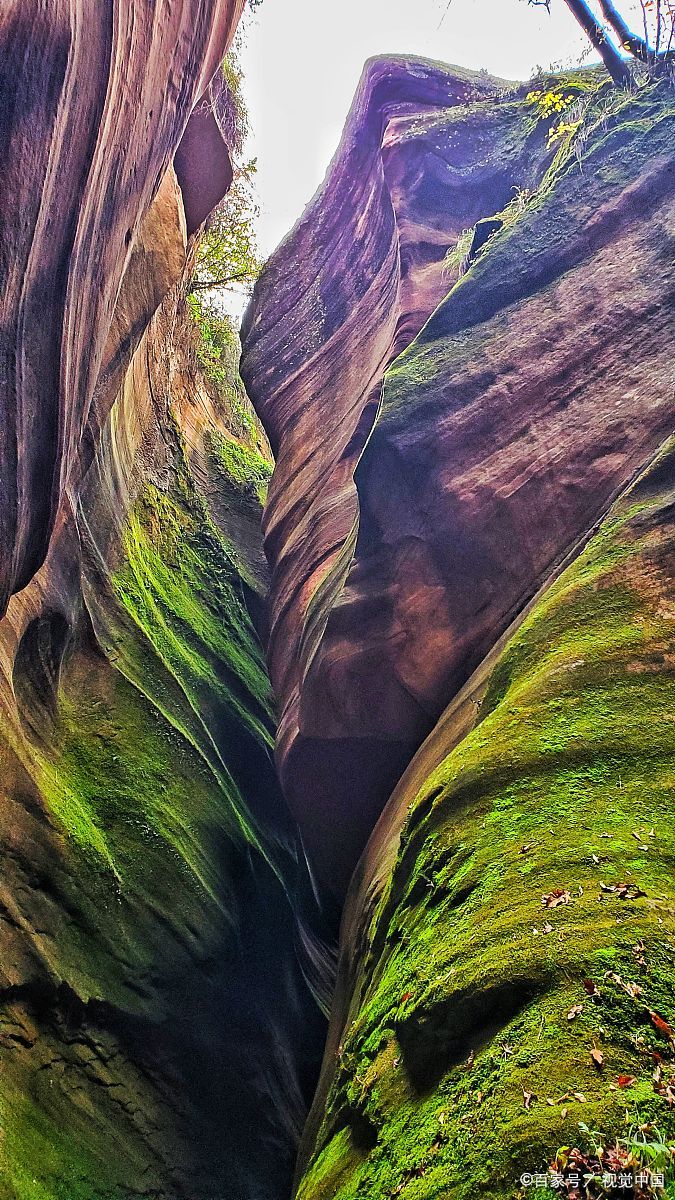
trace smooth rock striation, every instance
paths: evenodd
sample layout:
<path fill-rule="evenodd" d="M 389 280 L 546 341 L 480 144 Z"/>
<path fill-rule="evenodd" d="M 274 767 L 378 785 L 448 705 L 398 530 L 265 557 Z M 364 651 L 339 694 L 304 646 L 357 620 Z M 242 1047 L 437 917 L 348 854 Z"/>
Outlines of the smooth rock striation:
<path fill-rule="evenodd" d="M 0 29 L 0 57 L 4 64 L 0 95 L 0 142 L 5 200 L 0 208 L 0 270 L 4 281 L 0 301 L 0 387 L 2 391 L 0 445 L 0 614 L 11 594 L 25 586 L 43 562 L 66 490 L 77 490 L 80 451 L 87 434 L 96 390 L 106 412 L 114 400 L 114 386 L 102 397 L 99 390 L 120 287 L 142 224 L 182 138 L 190 151 L 181 156 L 181 178 L 191 233 L 208 211 L 197 194 L 200 190 L 198 142 L 208 135 L 215 156 L 209 168 L 222 187 L 220 199 L 231 179 L 226 145 L 212 129 L 191 131 L 190 118 L 231 40 L 244 0 L 162 0 L 158 3 L 108 0 L 95 4 L 9 0 Z"/>

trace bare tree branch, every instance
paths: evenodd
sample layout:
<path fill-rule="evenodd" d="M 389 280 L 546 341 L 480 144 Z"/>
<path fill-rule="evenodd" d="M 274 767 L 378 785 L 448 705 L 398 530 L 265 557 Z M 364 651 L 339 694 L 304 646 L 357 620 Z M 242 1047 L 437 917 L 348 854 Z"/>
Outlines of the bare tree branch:
<path fill-rule="evenodd" d="M 586 0 L 565 0 L 569 8 L 595 48 L 599 53 L 606 68 L 614 82 L 619 86 L 628 87 L 633 79 L 630 70 L 609 38 L 606 30 L 597 20 Z"/>
<path fill-rule="evenodd" d="M 600 0 L 600 7 L 603 15 L 615 31 L 618 36 L 621 45 L 631 53 L 638 60 L 647 63 L 651 61 L 650 51 L 646 40 L 633 33 L 629 28 L 622 15 L 611 0 Z"/>
<path fill-rule="evenodd" d="M 242 271 L 240 273 L 212 280 L 193 280 L 190 286 L 189 292 L 213 289 L 226 286 L 234 282 L 251 279 L 253 275 L 248 271 Z"/>

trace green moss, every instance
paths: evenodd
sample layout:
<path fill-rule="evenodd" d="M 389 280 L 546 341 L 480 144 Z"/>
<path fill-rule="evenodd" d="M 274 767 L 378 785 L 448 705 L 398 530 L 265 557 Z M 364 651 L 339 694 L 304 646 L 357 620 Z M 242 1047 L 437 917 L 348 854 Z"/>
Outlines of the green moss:
<path fill-rule="evenodd" d="M 77 1130 L 67 1130 L 46 1115 L 44 1109 L 24 1097 L 18 1102 L 11 1102 L 0 1094 L 0 1122 L 2 1130 L 2 1143 L 0 1147 L 0 1200 L 123 1200 L 124 1193 L 112 1182 L 104 1158 L 96 1159 L 79 1139 Z"/>
<path fill-rule="evenodd" d="M 118 627 L 115 655 L 120 672 L 110 683 L 111 694 L 93 704 L 78 682 L 71 689 L 64 678 L 59 706 L 60 752 L 43 764 L 42 783 L 51 811 L 73 840 L 122 876 L 125 872 L 124 851 L 111 849 L 111 831 L 122 822 L 134 824 L 140 837 L 156 838 L 206 886 L 209 849 L 195 831 L 204 817 L 234 837 L 259 844 L 237 776 L 237 755 L 232 753 L 233 742 L 244 752 L 267 754 L 273 743 L 270 689 L 258 641 L 248 616 L 231 556 L 199 506 L 149 485 L 130 515 L 124 537 L 124 558 L 112 581 L 114 596 L 128 620 Z"/>
<path fill-rule="evenodd" d="M 228 1176 L 249 1170 L 236 1159 L 254 1090 L 235 1073 L 223 1082 L 220 1066 L 237 1041 L 230 1027 L 236 994 L 247 995 L 254 966 L 247 960 L 241 892 L 256 874 L 252 910 L 263 896 L 274 895 L 280 942 L 293 926 L 284 882 L 292 869 L 272 760 L 274 732 L 271 691 L 259 643 L 246 606 L 236 550 L 215 529 L 191 475 L 175 424 L 168 422 L 161 432 L 170 451 L 161 486 L 148 482 L 126 520 L 112 575 L 87 560 L 86 613 L 61 667 L 54 725 L 45 741 L 16 740 L 22 788 L 37 814 L 17 830 L 17 845 L 27 844 L 30 878 L 19 946 L 7 959 L 20 980 L 13 1023 L 11 994 L 0 1010 L 3 1075 L 0 1091 L 0 1200 L 130 1200 L 140 1194 L 173 1195 L 172 1178 L 200 1171 L 219 1181 L 229 1152 Z M 203 1034 L 208 1050 L 200 1042 L 200 1021 L 214 1022 Z M 24 896 L 21 868 L 15 893 Z M 40 833 L 32 846 L 33 818 Z M 10 802 L 17 789 L 7 780 Z"/>
<path fill-rule="evenodd" d="M 261 454 L 257 448 L 214 431 L 209 440 L 211 454 L 221 472 L 236 490 L 257 500 L 260 504 L 264 504 L 270 479 L 273 469 L 273 464 Z"/>
<path fill-rule="evenodd" d="M 463 382 L 480 361 L 489 361 L 491 346 L 498 346 L 512 317 L 511 306 L 529 295 L 538 294 L 543 302 L 561 275 L 584 259 L 589 250 L 581 216 L 595 212 L 631 184 L 660 156 L 673 156 L 673 96 L 664 84 L 650 86 L 633 95 L 593 84 L 579 102 L 580 127 L 553 145 L 537 187 L 528 195 L 521 193 L 508 208 L 496 214 L 505 222 L 465 274 L 458 279 L 418 335 L 386 371 L 381 414 L 364 458 L 377 453 L 380 436 L 410 420 L 411 409 L 420 421 L 423 407 L 437 403 L 441 380 L 445 401 L 460 402 Z M 557 86 L 575 89 L 575 84 L 564 76 L 552 77 Z M 523 98 L 518 103 L 537 124 Z"/>
<path fill-rule="evenodd" d="M 304 1200 L 383 1200 L 397 1194 L 412 1200 L 514 1197 L 522 1171 L 544 1171 L 560 1144 L 581 1145 L 588 1140 L 578 1123 L 622 1137 L 631 1123 L 652 1122 L 670 1139 L 675 1139 L 675 1116 L 652 1080 L 655 1053 L 664 1058 L 664 1076 L 675 1072 L 673 1052 L 649 1012 L 674 1023 L 675 957 L 675 777 L 672 769 L 675 681 L 668 667 L 673 615 L 663 603 L 657 566 L 675 547 L 667 516 L 670 491 L 642 484 L 614 513 L 576 561 L 547 592 L 515 634 L 494 671 L 475 728 L 434 772 L 412 800 L 396 866 L 366 937 L 371 949 L 361 963 L 352 1023 L 346 1031 L 317 1152 L 298 1194 Z M 569 893 L 569 902 L 545 909 L 541 902 L 557 888 Z M 606 887 L 628 882 L 645 892 L 622 899 Z M 594 1047 L 605 1056 L 602 1071 L 590 1059 Z M 620 1089 L 619 1075 L 634 1077 L 635 1084 Z M 592 998 L 583 980 L 593 980 L 599 994 Z M 578 1004 L 582 1011 L 570 1021 L 567 1014 Z"/>

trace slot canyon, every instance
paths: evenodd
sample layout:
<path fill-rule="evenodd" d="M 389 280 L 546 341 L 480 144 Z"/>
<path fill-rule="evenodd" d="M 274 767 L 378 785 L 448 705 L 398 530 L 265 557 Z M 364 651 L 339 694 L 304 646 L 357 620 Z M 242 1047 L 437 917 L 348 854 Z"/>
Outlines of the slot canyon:
<path fill-rule="evenodd" d="M 503 1200 L 674 1195 L 675 1179 L 675 368 L 673 299 L 675 103 L 672 72 L 655 70 L 624 88 L 593 64 L 519 83 L 405 54 L 368 59 L 324 183 L 260 272 L 242 320 L 241 343 L 221 378 L 209 370 L 189 294 L 202 239 L 232 185 L 238 154 L 232 97 L 219 66 L 236 36 L 243 0 L 11 0 L 0 17 L 2 76 L 0 523 L 0 1200 Z M 563 97 L 575 120 L 552 131 L 544 96 Z M 602 1171 L 633 1170 L 632 1184 L 603 1191 Z"/>

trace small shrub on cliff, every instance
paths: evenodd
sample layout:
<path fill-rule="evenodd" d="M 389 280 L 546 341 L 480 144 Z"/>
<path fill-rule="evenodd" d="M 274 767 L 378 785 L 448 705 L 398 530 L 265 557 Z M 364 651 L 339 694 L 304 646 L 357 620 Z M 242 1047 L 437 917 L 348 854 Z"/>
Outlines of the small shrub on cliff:
<path fill-rule="evenodd" d="M 255 224 L 259 210 L 253 190 L 253 180 L 256 169 L 256 160 L 252 159 L 235 169 L 232 187 L 208 221 L 197 250 L 193 276 L 190 287 L 192 292 L 211 291 L 236 285 L 253 285 L 262 265 L 256 243 Z"/>
<path fill-rule="evenodd" d="M 581 125 L 582 121 L 578 98 L 574 93 L 558 90 L 547 90 L 537 89 L 529 92 L 526 97 L 526 102 L 536 107 L 540 119 L 558 118 L 563 113 L 571 115 L 573 119 L 555 121 L 549 128 L 548 142 L 549 146 L 564 137 L 570 137 L 574 135 Z M 572 112 L 571 107 L 575 106 Z"/>
<path fill-rule="evenodd" d="M 254 432 L 255 420 L 251 406 L 246 396 L 239 374 L 240 341 L 231 317 L 225 311 L 220 311 L 202 297 L 192 294 L 186 300 L 195 327 L 194 351 L 198 366 L 219 397 L 226 403 L 230 411 L 233 431 L 237 436 L 248 437 Z"/>
<path fill-rule="evenodd" d="M 188 296 L 188 307 L 198 334 L 195 345 L 196 356 L 199 364 L 206 376 L 219 391 L 233 385 L 238 380 L 239 340 L 231 319 L 227 313 L 218 311 L 193 293 Z"/>

